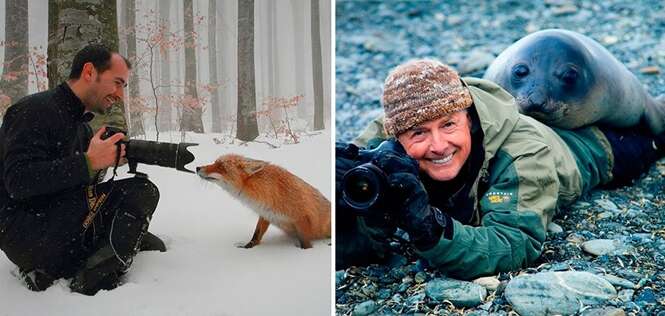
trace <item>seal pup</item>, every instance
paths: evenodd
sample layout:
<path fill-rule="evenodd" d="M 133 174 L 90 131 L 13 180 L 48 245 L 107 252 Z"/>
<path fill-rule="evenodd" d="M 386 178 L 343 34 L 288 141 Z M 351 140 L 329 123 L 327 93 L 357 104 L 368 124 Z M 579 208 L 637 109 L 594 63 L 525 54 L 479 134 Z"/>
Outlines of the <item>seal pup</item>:
<path fill-rule="evenodd" d="M 568 129 L 572 129 L 596 123 L 617 127 L 626 127 L 644 124 L 655 134 L 661 134 L 665 129 L 665 95 L 654 99 L 630 71 L 599 43 L 588 37 L 575 32 L 559 29 L 549 29 L 533 33 L 517 41 L 501 53 L 490 65 L 483 78 L 496 82 L 514 96 L 521 113 L 531 116 L 550 126 Z"/>

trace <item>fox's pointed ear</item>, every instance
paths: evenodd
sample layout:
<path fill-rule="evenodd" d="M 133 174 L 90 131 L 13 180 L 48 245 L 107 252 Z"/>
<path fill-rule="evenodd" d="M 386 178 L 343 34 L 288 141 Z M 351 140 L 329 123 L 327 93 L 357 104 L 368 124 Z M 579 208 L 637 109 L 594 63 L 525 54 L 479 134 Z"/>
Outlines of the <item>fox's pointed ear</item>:
<path fill-rule="evenodd" d="M 268 163 L 264 161 L 259 160 L 247 159 L 246 162 L 243 167 L 244 171 L 250 176 L 261 170 L 266 166 L 268 165 Z"/>

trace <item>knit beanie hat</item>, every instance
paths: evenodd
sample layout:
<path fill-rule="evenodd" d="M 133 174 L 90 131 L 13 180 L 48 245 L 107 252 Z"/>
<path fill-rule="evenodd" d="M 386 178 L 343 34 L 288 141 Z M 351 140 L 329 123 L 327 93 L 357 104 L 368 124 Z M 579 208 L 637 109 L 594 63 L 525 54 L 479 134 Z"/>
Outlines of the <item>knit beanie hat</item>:
<path fill-rule="evenodd" d="M 398 66 L 390 72 L 384 83 L 384 91 L 382 97 L 385 115 L 384 122 L 384 129 L 389 136 L 397 136 L 411 128 L 420 124 L 472 106 L 473 101 L 468 89 L 462 82 L 457 72 L 437 60 L 420 59 L 422 60 L 412 60 Z"/>

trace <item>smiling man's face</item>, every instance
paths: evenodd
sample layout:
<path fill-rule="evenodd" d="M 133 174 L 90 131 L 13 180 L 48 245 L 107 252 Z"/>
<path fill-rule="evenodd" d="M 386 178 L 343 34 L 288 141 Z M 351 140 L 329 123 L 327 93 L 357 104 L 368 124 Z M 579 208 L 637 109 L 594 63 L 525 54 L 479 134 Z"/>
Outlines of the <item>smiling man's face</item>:
<path fill-rule="evenodd" d="M 418 125 L 401 134 L 397 137 L 409 156 L 417 160 L 421 170 L 437 181 L 449 181 L 455 178 L 470 155 L 471 147 L 471 120 L 466 110 L 462 110 Z"/>
<path fill-rule="evenodd" d="M 90 62 L 92 79 L 89 86 L 87 99 L 85 103 L 87 110 L 99 113 L 103 113 L 115 103 L 123 99 L 124 93 L 124 89 L 127 83 L 129 70 L 123 58 L 115 52 L 111 57 L 110 61 L 111 65 L 109 69 L 99 74 Z"/>

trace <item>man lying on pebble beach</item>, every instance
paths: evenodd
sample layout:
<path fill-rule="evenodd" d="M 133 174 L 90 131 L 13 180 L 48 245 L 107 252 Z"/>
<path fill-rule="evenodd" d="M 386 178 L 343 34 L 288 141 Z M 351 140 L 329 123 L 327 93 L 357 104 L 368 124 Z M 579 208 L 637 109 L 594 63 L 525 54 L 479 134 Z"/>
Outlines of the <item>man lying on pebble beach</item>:
<path fill-rule="evenodd" d="M 621 129 L 593 126 L 572 130 L 554 129 L 519 113 L 512 96 L 491 81 L 473 78 L 460 78 L 454 70 L 435 60 L 412 60 L 397 67 L 387 76 L 382 97 L 384 116 L 372 122 L 354 144 L 336 143 L 336 269 L 381 262 L 387 258 L 390 251 L 390 238 L 398 228 L 408 233 L 410 246 L 432 266 L 453 277 L 468 280 L 481 276 L 516 270 L 531 264 L 540 256 L 548 225 L 557 211 L 598 186 L 618 186 L 628 184 L 644 172 L 665 153 L 665 139 L 636 129 Z M 382 201 L 362 210 L 350 204 L 343 186 L 344 176 L 351 169 L 369 161 L 386 176 Z"/>

